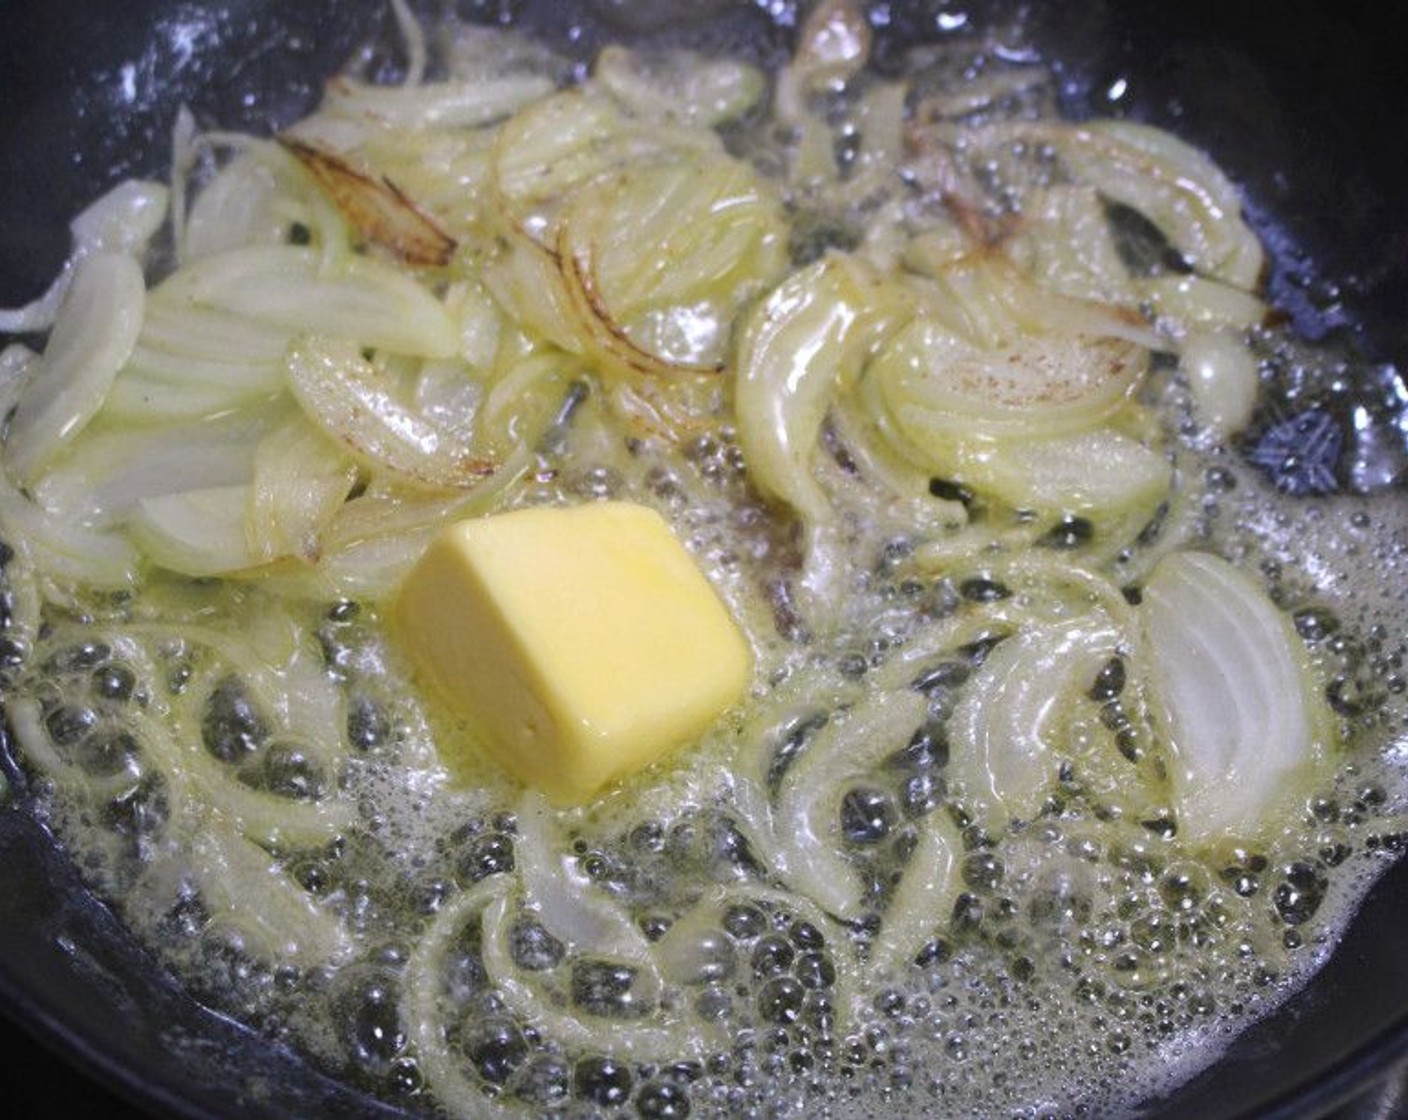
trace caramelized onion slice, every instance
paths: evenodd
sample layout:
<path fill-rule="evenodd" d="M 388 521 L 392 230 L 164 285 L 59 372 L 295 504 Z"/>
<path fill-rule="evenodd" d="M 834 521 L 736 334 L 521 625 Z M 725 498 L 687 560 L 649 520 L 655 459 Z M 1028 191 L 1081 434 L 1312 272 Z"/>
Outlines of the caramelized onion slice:
<path fill-rule="evenodd" d="M 704 159 L 682 158 L 648 164 L 636 163 L 579 187 L 562 216 L 556 250 L 575 319 L 584 333 L 588 351 L 615 369 L 648 373 L 717 372 L 723 367 L 734 316 L 757 292 L 775 282 L 786 266 L 786 232 L 779 202 L 746 165 L 723 157 Z"/>
<path fill-rule="evenodd" d="M 398 398 L 390 381 L 351 344 L 309 336 L 293 344 L 287 356 L 287 369 L 294 396 L 315 425 L 344 445 L 365 465 L 391 474 L 412 487 L 453 490 L 467 487 L 494 472 L 494 464 L 469 452 L 455 433 L 440 427 Z"/>
<path fill-rule="evenodd" d="M 409 265 L 440 268 L 452 260 L 457 244 L 436 219 L 422 209 L 388 178 L 378 178 L 358 169 L 342 157 L 315 145 L 290 136 L 283 136 L 279 141 L 301 164 L 335 203 L 363 240 L 382 246 Z"/>

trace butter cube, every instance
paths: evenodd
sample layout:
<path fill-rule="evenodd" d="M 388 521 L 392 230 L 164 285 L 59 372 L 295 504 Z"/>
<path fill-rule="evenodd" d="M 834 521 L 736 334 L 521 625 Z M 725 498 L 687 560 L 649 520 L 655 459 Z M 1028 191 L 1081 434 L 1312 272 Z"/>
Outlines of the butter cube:
<path fill-rule="evenodd" d="M 476 729 L 489 751 L 507 770 L 558 803 L 582 803 L 610 782 L 635 772 L 702 733 L 744 693 L 751 671 L 750 647 L 724 605 L 662 517 L 645 507 L 617 501 L 570 508 L 535 508 L 456 523 L 438 536 L 404 583 L 394 608 L 396 631 L 414 661 L 452 710 Z M 461 773 L 472 765 L 472 758 L 452 755 L 443 761 Z"/>

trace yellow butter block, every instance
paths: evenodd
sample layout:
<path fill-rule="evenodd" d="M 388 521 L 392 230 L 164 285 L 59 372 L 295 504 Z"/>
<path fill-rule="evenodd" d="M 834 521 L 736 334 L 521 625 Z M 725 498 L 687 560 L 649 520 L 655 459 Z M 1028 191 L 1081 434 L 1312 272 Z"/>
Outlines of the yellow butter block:
<path fill-rule="evenodd" d="M 638 771 L 680 745 L 697 738 L 744 693 L 751 671 L 751 650 L 729 612 L 662 517 L 648 508 L 618 501 L 567 508 L 536 508 L 457 523 L 441 533 L 406 579 L 394 608 L 397 634 L 418 667 L 455 711 L 479 730 L 488 749 L 505 768 L 558 803 L 581 803 L 612 781 Z M 446 764 L 462 771 L 471 760 L 447 756 Z"/>

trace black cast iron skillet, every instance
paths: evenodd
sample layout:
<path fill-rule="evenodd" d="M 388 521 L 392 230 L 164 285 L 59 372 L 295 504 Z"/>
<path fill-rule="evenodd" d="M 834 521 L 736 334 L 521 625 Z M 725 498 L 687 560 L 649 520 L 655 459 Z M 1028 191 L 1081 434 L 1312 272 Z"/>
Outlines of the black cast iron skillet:
<path fill-rule="evenodd" d="M 1408 363 L 1408 102 L 1396 73 L 1394 6 L 1368 3 L 1125 3 L 1091 0 L 1033 6 L 1033 20 L 1051 54 L 1066 61 L 1062 94 L 1075 114 L 1118 111 L 1166 125 L 1206 147 L 1245 188 L 1260 227 L 1278 255 L 1271 291 L 1308 334 L 1336 333 L 1375 362 Z M 64 259 L 67 219 L 118 177 L 162 171 L 173 112 L 184 101 L 206 122 L 265 131 L 311 108 L 323 79 L 361 42 L 395 43 L 384 9 L 371 0 L 177 2 L 51 0 L 6 4 L 0 30 L 0 305 L 14 306 L 38 295 Z M 394 1111 L 315 1071 L 291 1053 L 197 1005 L 84 892 L 73 866 L 23 810 L 26 777 L 2 748 L 0 763 L 16 794 L 0 804 L 0 1012 L 0 1091 L 8 1103 L 65 1115 L 300 1117 L 392 1115 Z M 1279 1013 L 1245 1033 L 1214 1068 L 1148 1109 L 1153 1116 L 1408 1117 L 1408 1074 L 1408 865 L 1400 864 L 1383 877 L 1326 969 Z M 605 38 L 683 39 L 750 49 L 765 60 L 785 51 L 795 10 L 789 0 L 463 0 L 461 14 L 492 20 L 510 9 L 543 34 L 586 55 Z M 1010 4 L 891 0 L 880 32 L 881 54 L 962 14 L 973 27 Z M 1393 447 L 1375 483 L 1401 492 L 1408 451 Z"/>

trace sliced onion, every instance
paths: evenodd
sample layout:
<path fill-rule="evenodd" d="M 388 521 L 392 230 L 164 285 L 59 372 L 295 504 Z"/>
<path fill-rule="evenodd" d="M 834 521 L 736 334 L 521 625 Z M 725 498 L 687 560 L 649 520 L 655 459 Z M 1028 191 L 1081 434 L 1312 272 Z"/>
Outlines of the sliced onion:
<path fill-rule="evenodd" d="M 101 251 L 83 258 L 76 268 L 42 358 L 33 369 L 10 422 L 4 446 L 5 463 L 16 478 L 30 479 L 77 435 L 100 408 L 117 373 L 133 351 L 140 330 L 146 293 L 141 267 L 125 253 Z"/>
<path fill-rule="evenodd" d="M 899 968 L 913 961 L 936 931 L 947 928 L 962 885 L 960 858 L 964 850 L 962 835 L 944 807 L 938 807 L 920 821 L 918 840 L 883 917 L 883 922 L 871 948 L 869 965 L 878 972 Z"/>
<path fill-rule="evenodd" d="M 279 960 L 310 968 L 336 963 L 352 954 L 355 941 L 334 915 L 317 904 L 264 850 L 241 836 L 216 827 L 192 828 L 188 859 L 203 901 L 216 921 L 242 934 L 250 952 L 265 960 Z"/>
<path fill-rule="evenodd" d="M 754 484 L 771 498 L 786 504 L 814 523 L 829 518 L 829 502 L 811 473 L 811 462 L 830 403 L 856 376 L 875 339 L 908 313 L 909 304 L 899 289 L 883 281 L 853 259 L 833 254 L 788 277 L 744 318 L 737 348 L 735 392 L 740 441 Z"/>
<path fill-rule="evenodd" d="M 296 333 L 295 328 L 217 308 L 197 306 L 159 290 L 149 296 L 138 344 L 138 354 L 150 354 L 153 364 L 162 357 L 172 361 L 218 362 L 259 367 L 280 363 L 289 343 Z"/>
<path fill-rule="evenodd" d="M 629 163 L 647 163 L 678 145 L 723 155 L 715 134 L 707 131 L 660 129 L 654 119 L 641 122 L 628 114 L 611 98 L 582 90 L 568 90 L 549 97 L 513 117 L 498 131 L 492 155 L 490 180 L 500 214 L 509 228 L 548 248 L 555 245 L 557 236 L 556 213 L 577 187 L 606 172 Z"/>
<path fill-rule="evenodd" d="M 139 500 L 128 521 L 129 533 L 149 559 L 158 566 L 193 577 L 207 577 L 240 571 L 258 565 L 259 557 L 251 550 L 246 530 L 246 512 L 250 503 L 251 487 L 247 484 L 173 492 Z"/>
<path fill-rule="evenodd" d="M 170 198 L 169 189 L 163 184 L 144 180 L 130 179 L 121 182 L 79 214 L 70 227 L 76 252 L 83 253 L 102 250 L 120 252 L 139 259 L 166 220 Z"/>
<path fill-rule="evenodd" d="M 365 465 L 391 473 L 407 484 L 423 488 L 456 489 L 468 487 L 494 472 L 494 464 L 469 452 L 452 431 L 443 429 L 398 399 L 384 375 L 363 358 L 355 345 L 310 337 L 293 344 L 286 359 L 292 391 L 307 415 L 319 428 L 348 448 Z"/>
<path fill-rule="evenodd" d="M 525 106 L 552 93 L 554 86 L 550 78 L 529 74 L 510 74 L 479 80 L 469 79 L 400 86 L 373 85 L 341 77 L 329 83 L 324 109 L 348 115 L 368 117 L 385 126 L 406 129 L 422 129 L 428 127 L 476 127 L 504 118 Z"/>
<path fill-rule="evenodd" d="M 557 251 L 575 324 L 587 351 L 609 367 L 628 373 L 719 372 L 736 312 L 749 300 L 777 280 L 786 264 L 786 234 L 778 202 L 747 166 L 719 155 L 706 160 L 683 158 L 629 166 L 578 188 L 560 217 Z"/>
<path fill-rule="evenodd" d="M 414 279 L 389 265 L 364 257 L 344 257 L 324 269 L 316 251 L 292 246 L 253 246 L 203 258 L 178 271 L 157 290 L 162 297 L 257 319 L 284 328 L 352 340 L 362 345 L 420 357 L 445 358 L 458 352 L 456 325 L 439 301 Z"/>
<path fill-rule="evenodd" d="M 1076 126 L 1021 123 L 995 126 L 988 139 L 1008 143 L 1018 139 L 1048 145 L 1063 157 L 1073 178 L 1094 188 L 1107 198 L 1137 210 L 1156 225 L 1171 243 L 1198 271 L 1245 290 L 1255 288 L 1263 268 L 1264 252 L 1259 240 L 1242 218 L 1241 200 L 1234 185 L 1204 153 L 1166 131 L 1127 120 L 1099 120 Z"/>
<path fill-rule="evenodd" d="M 409 265 L 441 268 L 450 262 L 457 246 L 438 221 L 386 177 L 378 178 L 351 164 L 347 159 L 312 143 L 285 136 L 280 141 L 329 196 L 362 239 L 383 247 Z"/>
<path fill-rule="evenodd" d="M 992 832 L 1000 832 L 1011 819 L 1030 821 L 1038 815 L 1055 781 L 1059 764 L 1067 749 L 1063 739 L 1072 719 L 1071 706 L 1085 693 L 1116 652 L 1122 635 L 1101 612 L 1064 622 L 1036 625 L 1002 641 L 992 652 L 965 688 L 949 725 L 951 759 L 947 773 L 953 791 L 969 810 L 980 815 Z"/>
<path fill-rule="evenodd" d="M 245 521 L 250 551 L 264 562 L 289 556 L 315 563 L 322 553 L 321 535 L 356 484 L 359 472 L 347 453 L 300 416 L 265 437 L 255 454 L 248 512 Z"/>
<path fill-rule="evenodd" d="M 165 219 L 170 199 L 170 191 L 162 184 L 140 180 L 124 180 L 79 214 L 70 225 L 72 252 L 61 273 L 41 297 L 22 308 L 11 311 L 0 310 L 0 334 L 47 331 L 52 327 L 78 264 L 82 259 L 96 252 L 117 252 L 139 260 Z"/>
<path fill-rule="evenodd" d="M 73 450 L 32 488 L 41 504 L 81 524 L 104 527 L 120 522 L 139 500 L 182 490 L 243 484 L 252 478 L 254 456 L 260 440 L 289 413 L 289 406 L 276 404 L 269 409 L 244 411 L 191 423 L 114 426 L 89 432 Z"/>
<path fill-rule="evenodd" d="M 25 551 L 44 573 L 79 585 L 101 590 L 123 590 L 134 586 L 137 580 L 138 554 L 129 542 L 117 533 L 84 528 L 63 517 L 55 516 L 28 501 L 7 483 L 0 483 L 0 512 L 13 542 L 22 540 Z"/>
<path fill-rule="evenodd" d="M 1154 276 L 1138 282 L 1139 290 L 1151 304 L 1160 323 L 1177 334 L 1192 330 L 1225 327 L 1246 329 L 1260 325 L 1268 316 L 1268 307 L 1262 299 L 1238 287 L 1194 274 Z"/>
<path fill-rule="evenodd" d="M 1144 587 L 1139 614 L 1153 707 L 1170 744 L 1169 766 L 1179 838 L 1191 844 L 1257 839 L 1275 827 L 1278 814 L 1296 810 L 1326 757 L 1332 741 L 1332 724 L 1300 641 L 1291 624 L 1252 579 L 1227 562 L 1209 553 L 1181 552 L 1163 558 Z"/>
<path fill-rule="evenodd" d="M 791 886 L 826 911 L 843 920 L 855 920 L 862 913 L 863 893 L 859 875 L 843 854 L 839 807 L 848 782 L 874 768 L 884 757 L 903 748 L 924 720 L 926 700 L 917 690 L 873 696 L 853 710 L 838 712 L 814 737 L 783 777 L 774 823 L 774 841 L 784 855 L 777 872 Z"/>
<path fill-rule="evenodd" d="M 180 227 L 179 258 L 183 264 L 256 245 L 275 247 L 287 245 L 290 227 L 299 222 L 319 241 L 347 242 L 334 207 L 304 185 L 293 161 L 274 144 L 249 138 L 230 138 L 237 152 L 205 182 Z M 193 149 L 214 147 L 218 139 L 208 134 L 192 138 Z"/>
<path fill-rule="evenodd" d="M 578 1050 L 607 1054 L 627 1061 L 663 1063 L 689 1057 L 700 1058 L 719 1047 L 718 1031 L 701 1031 L 698 1023 L 686 1020 L 678 1009 L 634 1021 L 617 1019 L 605 1020 L 574 1012 L 559 1002 L 515 966 L 507 946 L 510 908 L 507 899 L 501 898 L 486 907 L 481 924 L 481 943 L 486 974 L 508 1009 L 522 1021 L 533 1025 L 547 1036 Z"/>
<path fill-rule="evenodd" d="M 902 405 L 886 418 L 899 451 L 937 477 L 950 479 L 1013 507 L 1046 515 L 1078 514 L 1118 536 L 1120 528 L 1136 532 L 1148 522 L 1172 485 L 1173 469 L 1166 456 L 1113 429 L 1101 428 L 1058 437 L 1002 440 L 957 438 L 950 418 L 913 405 Z"/>
<path fill-rule="evenodd" d="M 596 57 L 593 73 L 595 79 L 632 112 L 642 116 L 652 116 L 708 128 L 745 115 L 766 93 L 766 78 L 756 67 L 731 59 L 714 59 L 682 48 L 653 54 L 613 44 L 602 49 Z"/>
<path fill-rule="evenodd" d="M 621 960 L 652 968 L 650 944 L 626 911 L 592 884 L 578 868 L 576 857 L 555 854 L 563 850 L 555 823 L 555 813 L 544 797 L 536 793 L 527 793 L 518 808 L 519 838 L 517 849 L 528 904 L 536 909 L 543 926 L 575 952 Z"/>
<path fill-rule="evenodd" d="M 1120 256 L 1104 205 L 1094 187 L 1065 184 L 1037 190 L 1022 208 L 1020 228 L 1003 245 L 1003 250 L 1023 271 L 1049 290 L 1071 297 L 1131 307 L 1138 305 L 1139 293 Z"/>
<path fill-rule="evenodd" d="M 883 399 L 892 413 L 923 414 L 922 426 L 931 438 L 946 431 L 954 435 L 1002 437 L 1064 435 L 1098 426 L 1125 403 L 1138 385 L 1147 366 L 1147 354 L 1141 347 L 1118 339 L 1054 334 L 1014 334 L 1004 346 L 977 347 L 934 320 L 920 317 L 898 332 L 871 364 L 867 375 L 878 380 Z"/>
<path fill-rule="evenodd" d="M 1197 418 L 1215 438 L 1222 439 L 1244 429 L 1253 418 L 1260 386 L 1259 363 L 1240 334 L 1226 331 L 1194 330 L 1184 338 L 1180 347 L 1179 363 L 1191 389 Z"/>

